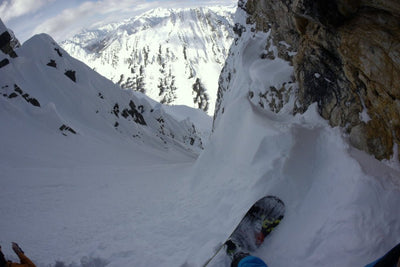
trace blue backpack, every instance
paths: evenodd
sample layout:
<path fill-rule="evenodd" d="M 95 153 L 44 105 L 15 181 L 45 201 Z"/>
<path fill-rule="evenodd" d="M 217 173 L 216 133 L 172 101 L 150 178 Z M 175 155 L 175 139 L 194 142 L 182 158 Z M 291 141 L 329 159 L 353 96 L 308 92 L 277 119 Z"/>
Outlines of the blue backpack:
<path fill-rule="evenodd" d="M 248 256 L 239 261 L 238 267 L 268 267 L 262 260 L 256 257 L 252 256 Z"/>
<path fill-rule="evenodd" d="M 398 262 L 400 259 L 400 242 L 398 245 L 393 248 L 381 258 L 365 266 L 366 267 L 396 267 Z"/>

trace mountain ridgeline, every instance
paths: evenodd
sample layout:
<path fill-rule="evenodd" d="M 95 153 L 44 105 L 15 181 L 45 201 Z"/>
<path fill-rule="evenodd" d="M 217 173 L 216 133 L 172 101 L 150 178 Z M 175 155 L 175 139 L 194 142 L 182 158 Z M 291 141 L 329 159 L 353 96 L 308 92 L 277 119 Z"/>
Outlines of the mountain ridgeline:
<path fill-rule="evenodd" d="M 12 33 L 0 22 L 1 29 L 0 48 L 0 102 L 6 113 L 10 111 L 9 116 L 13 118 L 22 114 L 36 127 L 45 132 L 58 134 L 60 138 L 80 138 L 87 135 L 108 135 L 118 139 L 128 139 L 134 143 L 150 145 L 158 149 L 176 149 L 195 157 L 203 148 L 203 140 L 208 137 L 208 126 L 199 126 L 192 122 L 189 117 L 197 117 L 203 122 L 209 120 L 208 116 L 201 111 L 182 107 L 166 107 L 139 92 L 124 90 L 107 79 L 103 77 L 81 62 L 72 57 L 49 36 L 45 34 L 36 35 L 20 46 Z M 188 118 L 179 114 L 185 112 Z"/>
<path fill-rule="evenodd" d="M 61 46 L 73 56 L 84 62 L 101 74 L 125 88 L 139 91 L 164 104 L 182 104 L 200 109 L 213 115 L 219 75 L 228 54 L 229 48 L 233 39 L 233 15 L 236 7 L 231 7 L 192 8 L 182 9 L 155 9 L 136 17 L 117 23 L 105 25 L 96 29 L 86 30 L 61 43 Z"/>

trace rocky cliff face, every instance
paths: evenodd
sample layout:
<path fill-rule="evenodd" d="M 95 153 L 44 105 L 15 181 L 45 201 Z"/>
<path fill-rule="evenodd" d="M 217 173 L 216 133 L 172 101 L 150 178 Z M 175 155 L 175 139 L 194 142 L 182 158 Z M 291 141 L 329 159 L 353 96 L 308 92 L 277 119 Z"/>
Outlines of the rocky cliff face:
<path fill-rule="evenodd" d="M 16 38 L 13 33 L 13 32 L 6 28 L 6 27 L 0 19 L 0 50 L 5 54 L 13 58 L 17 57 L 17 55 L 14 50 L 14 49 L 19 47 L 20 45 L 19 41 Z M 4 65 L 6 63 L 0 63 L 0 65 Z M 3 59 L 2 62 L 6 62 Z"/>
<path fill-rule="evenodd" d="M 238 5 L 248 13 L 247 23 L 254 25 L 254 31 L 270 32 L 272 42 L 279 50 L 278 56 L 294 65 L 294 74 L 299 87 L 292 113 L 303 112 L 313 103 L 317 101 L 319 113 L 333 125 L 343 127 L 349 134 L 352 145 L 373 155 L 378 159 L 387 159 L 392 157 L 400 142 L 400 2 L 396 0 L 359 0 L 355 1 L 341 0 L 330 1 L 316 0 L 281 0 L 277 1 L 259 0 L 241 0 Z"/>

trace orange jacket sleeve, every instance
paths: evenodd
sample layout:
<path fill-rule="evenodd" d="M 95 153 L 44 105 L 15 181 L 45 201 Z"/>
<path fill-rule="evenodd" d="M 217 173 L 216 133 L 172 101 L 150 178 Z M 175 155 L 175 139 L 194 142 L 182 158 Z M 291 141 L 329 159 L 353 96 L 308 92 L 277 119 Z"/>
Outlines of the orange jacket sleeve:
<path fill-rule="evenodd" d="M 36 267 L 36 265 L 23 253 L 17 253 L 17 255 L 19 258 L 21 263 L 13 263 L 9 262 L 7 266 L 8 267 Z"/>

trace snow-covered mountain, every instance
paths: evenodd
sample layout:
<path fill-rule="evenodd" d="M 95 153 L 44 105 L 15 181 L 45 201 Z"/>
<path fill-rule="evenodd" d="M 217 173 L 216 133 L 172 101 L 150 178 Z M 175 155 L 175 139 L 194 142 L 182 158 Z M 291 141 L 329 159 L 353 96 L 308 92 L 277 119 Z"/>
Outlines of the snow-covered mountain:
<path fill-rule="evenodd" d="M 219 99 L 211 137 L 198 157 L 194 157 L 200 143 L 187 117 L 188 111 L 196 124 L 196 133 L 211 126 L 203 112 L 185 107 L 163 106 L 138 92 L 124 91 L 86 66 L 72 58 L 47 35 L 35 36 L 19 48 L 7 43 L 0 43 L 0 62 L 4 62 L 0 70 L 0 213 L 4 218 L 0 223 L 1 246 L 7 258 L 13 258 L 8 242 L 17 241 L 38 266 L 76 267 L 81 266 L 136 266 L 201 267 L 229 236 L 250 206 L 258 199 L 266 195 L 277 195 L 286 205 L 285 216 L 280 224 L 253 254 L 261 258 L 271 266 L 341 266 L 345 267 L 364 266 L 381 256 L 399 242 L 400 222 L 400 170 L 398 159 L 379 161 L 372 156 L 351 146 L 348 134 L 340 127 L 333 128 L 319 115 L 317 103 L 311 104 L 304 112 L 293 115 L 298 84 L 293 80 L 294 67 L 285 57 L 288 45 L 270 30 L 262 31 L 251 22 L 245 0 L 241 0 L 235 17 L 236 35 L 220 79 Z M 210 267 L 230 266 L 230 258 L 226 255 L 210 263 Z M 280 6 L 287 11 L 287 5 L 279 1 L 267 1 Z M 247 3 L 264 5 L 268 2 L 260 0 Z M 296 54 L 295 47 L 290 47 L 291 53 Z M 266 19 L 261 13 L 257 18 Z M 264 23 L 266 29 L 272 24 Z"/>
<path fill-rule="evenodd" d="M 203 147 L 202 138 L 207 140 L 209 131 L 208 124 L 209 118 L 201 112 L 182 107 L 166 107 L 151 99 L 141 93 L 122 89 L 97 73 L 84 64 L 71 57 L 49 36 L 42 34 L 32 38 L 13 53 L 18 55 L 14 58 L 1 52 L 0 62 L 5 61 L 9 62 L 0 68 L 0 79 L 2 107 L 9 110 L 16 109 L 9 116 L 16 116 L 15 111 L 29 117 L 42 127 L 51 131 L 59 132 L 60 136 L 88 135 L 106 132 L 113 135 L 117 138 L 127 138 L 133 142 L 151 144 L 156 147 L 184 149 L 191 153 L 198 154 Z M 202 122 L 198 129 L 189 118 L 182 114 L 198 116 Z"/>
<path fill-rule="evenodd" d="M 134 18 L 117 23 L 105 25 L 96 29 L 86 30 L 61 43 L 62 47 L 73 56 L 84 62 L 101 74 L 124 87 L 139 91 L 162 103 L 171 104 L 183 104 L 188 106 L 202 109 L 212 115 L 214 110 L 219 74 L 227 56 L 230 45 L 233 39 L 232 23 L 234 7 L 204 7 L 200 8 L 174 9 L 155 9 Z"/>
<path fill-rule="evenodd" d="M 34 36 L 20 47 L 15 44 L 13 36 L 0 20 L 0 59 L 0 173 L 0 187 L 2 191 L 0 198 L 0 213 L 9 217 L 0 224 L 0 235 L 4 238 L 1 245 L 8 259 L 12 259 L 6 244 L 10 238 L 19 242 L 38 266 L 48 266 L 59 261 L 71 262 L 77 259 L 69 249 L 82 245 L 94 244 L 90 241 L 83 243 L 83 239 L 102 235 L 96 225 L 116 219 L 111 227 L 127 234 L 127 229 L 118 228 L 120 215 L 127 216 L 134 215 L 138 227 L 142 219 L 145 226 L 155 221 L 150 214 L 157 214 L 154 203 L 163 203 L 165 211 L 173 212 L 174 207 L 162 194 L 184 197 L 178 192 L 173 192 L 183 180 L 177 184 L 170 181 L 171 177 L 183 177 L 187 170 L 187 164 L 192 162 L 204 147 L 210 132 L 212 119 L 202 111 L 184 106 L 165 106 L 141 93 L 123 89 L 94 71 L 83 63 L 73 58 L 49 36 L 44 34 Z M 109 193 L 90 193 L 85 190 L 100 187 L 110 189 Z M 150 208 L 141 216 L 135 212 L 135 206 Z M 137 239 L 144 230 L 140 227 L 130 233 Z M 42 257 L 40 251 L 54 250 L 47 259 Z M 113 202 L 112 197 L 128 197 L 119 204 Z M 84 266 L 86 249 L 78 249 L 84 253 L 78 256 Z M 48 198 L 49 194 L 67 197 L 63 199 Z M 119 181 L 121 170 L 125 178 Z M 34 239 L 41 242 L 29 245 Z M 29 247 L 37 247 L 33 254 Z M 98 262 L 91 266 L 105 266 Z M 111 215 L 109 207 L 117 213 Z M 30 241 L 22 236 L 35 238 Z M 127 211 L 125 204 L 132 205 Z M 130 181 L 142 183 L 134 185 Z M 158 211 L 159 218 L 164 219 Z M 109 236 L 109 241 L 115 237 Z M 96 219 L 95 214 L 101 216 Z"/>

